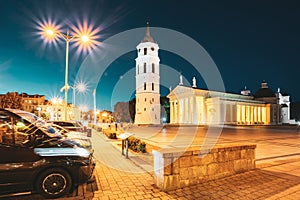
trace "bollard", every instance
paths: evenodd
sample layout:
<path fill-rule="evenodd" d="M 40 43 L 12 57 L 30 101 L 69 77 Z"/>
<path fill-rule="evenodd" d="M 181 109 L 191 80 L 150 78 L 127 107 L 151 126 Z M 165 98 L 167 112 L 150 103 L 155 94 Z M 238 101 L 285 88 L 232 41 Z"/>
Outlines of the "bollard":
<path fill-rule="evenodd" d="M 128 160 L 128 137 L 126 140 L 126 157 Z"/>

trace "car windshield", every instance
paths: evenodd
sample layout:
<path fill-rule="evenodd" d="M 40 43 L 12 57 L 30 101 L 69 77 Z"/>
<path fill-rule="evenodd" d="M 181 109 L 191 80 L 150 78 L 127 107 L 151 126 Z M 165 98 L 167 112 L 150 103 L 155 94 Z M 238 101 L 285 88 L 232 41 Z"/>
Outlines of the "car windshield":
<path fill-rule="evenodd" d="M 43 120 L 35 115 L 31 113 L 25 112 L 14 112 L 29 122 L 35 125 L 39 128 L 43 130 L 49 137 L 61 137 L 61 134 L 55 129 Z"/>

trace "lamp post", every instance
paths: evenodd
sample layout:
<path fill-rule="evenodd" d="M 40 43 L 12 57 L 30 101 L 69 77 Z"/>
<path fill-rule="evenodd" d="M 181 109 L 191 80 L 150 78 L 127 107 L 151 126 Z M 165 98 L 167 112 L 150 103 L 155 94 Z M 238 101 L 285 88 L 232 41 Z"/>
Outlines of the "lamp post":
<path fill-rule="evenodd" d="M 94 100 L 94 123 L 96 126 L 96 89 L 94 89 L 93 94 L 94 99 L 93 97 Z"/>
<path fill-rule="evenodd" d="M 80 46 L 79 50 L 86 50 L 90 51 L 93 48 L 98 45 L 100 45 L 101 44 L 94 39 L 100 38 L 96 34 L 100 31 L 97 29 L 93 31 L 92 30 L 92 26 L 88 26 L 86 22 L 83 26 L 79 25 L 79 30 L 77 27 L 75 30 L 76 33 L 73 35 L 70 34 L 69 30 L 67 30 L 66 34 L 61 32 L 59 29 L 59 26 L 55 26 L 52 22 L 49 22 L 45 24 L 40 24 L 40 28 L 42 36 L 44 36 L 46 40 L 51 41 L 52 41 L 59 37 L 63 39 L 66 43 L 65 69 L 65 83 L 63 88 L 64 92 L 64 117 L 66 121 L 67 119 L 67 113 L 68 95 L 68 91 L 70 87 L 68 83 L 68 74 L 69 48 L 69 44 L 72 40 L 76 39 L 76 43 Z"/>
<path fill-rule="evenodd" d="M 54 32 L 53 30 L 49 29 L 47 29 L 46 32 L 48 35 L 52 35 L 55 34 L 65 40 L 66 44 L 65 63 L 65 83 L 63 89 L 64 87 L 64 119 L 67 120 L 68 118 L 67 110 L 68 98 L 68 91 L 70 86 L 68 84 L 68 69 L 69 51 L 69 42 L 75 38 L 79 38 L 79 36 L 74 35 L 70 35 L 69 30 L 68 30 L 66 34 L 59 32 Z M 88 36 L 85 35 L 81 37 L 81 38 L 83 42 L 87 42 L 88 40 Z"/>
<path fill-rule="evenodd" d="M 74 106 L 76 106 L 76 90 L 81 93 L 85 92 L 87 90 L 87 86 L 84 82 L 80 82 L 78 83 L 73 86 L 68 85 L 68 90 L 70 87 L 73 91 L 73 101 L 72 101 Z M 67 87 L 63 86 L 60 90 L 60 92 L 66 91 L 65 88 Z"/>

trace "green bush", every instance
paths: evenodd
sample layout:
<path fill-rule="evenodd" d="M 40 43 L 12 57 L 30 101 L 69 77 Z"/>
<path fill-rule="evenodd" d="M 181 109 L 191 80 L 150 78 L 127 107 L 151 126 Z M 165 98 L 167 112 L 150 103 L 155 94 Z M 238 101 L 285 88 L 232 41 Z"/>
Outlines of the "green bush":
<path fill-rule="evenodd" d="M 142 140 L 133 137 L 129 137 L 128 139 L 128 143 L 129 149 L 130 149 L 136 152 L 140 152 L 145 153 L 146 151 L 146 143 L 141 141 Z"/>
<path fill-rule="evenodd" d="M 109 129 L 103 129 L 103 134 L 106 135 L 107 138 L 112 139 L 117 139 L 116 133 L 112 132 L 111 133 Z"/>

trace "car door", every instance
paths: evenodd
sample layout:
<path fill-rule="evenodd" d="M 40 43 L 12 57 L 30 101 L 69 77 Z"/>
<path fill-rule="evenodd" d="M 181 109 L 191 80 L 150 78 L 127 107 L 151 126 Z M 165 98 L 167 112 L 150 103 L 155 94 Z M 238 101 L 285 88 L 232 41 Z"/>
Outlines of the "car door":
<path fill-rule="evenodd" d="M 33 147 L 24 144 L 22 138 L 26 138 L 22 132 L 17 131 L 15 123 L 17 123 L 18 119 L 15 119 L 11 116 L 5 113 L 0 112 L 0 137 L 1 135 L 0 144 L 0 194 L 8 193 L 16 191 L 25 191 L 31 189 L 35 163 L 40 160 L 40 157 L 34 153 Z"/>

